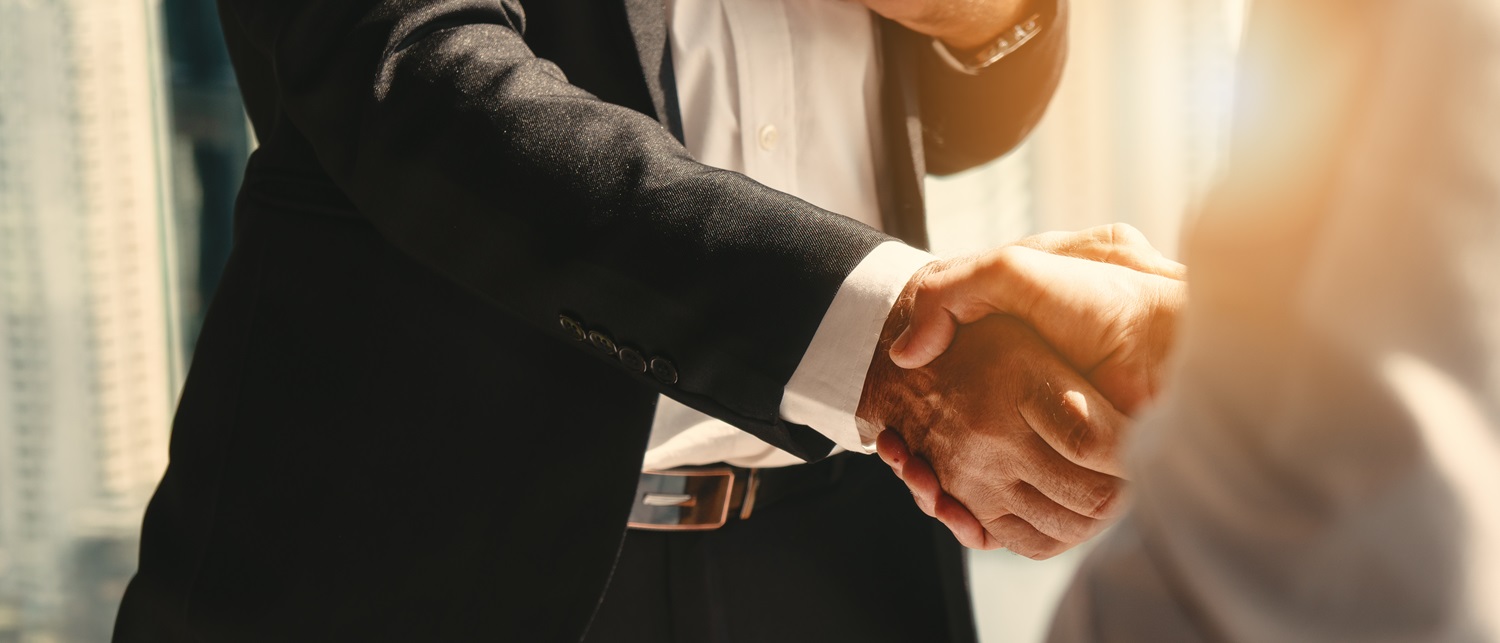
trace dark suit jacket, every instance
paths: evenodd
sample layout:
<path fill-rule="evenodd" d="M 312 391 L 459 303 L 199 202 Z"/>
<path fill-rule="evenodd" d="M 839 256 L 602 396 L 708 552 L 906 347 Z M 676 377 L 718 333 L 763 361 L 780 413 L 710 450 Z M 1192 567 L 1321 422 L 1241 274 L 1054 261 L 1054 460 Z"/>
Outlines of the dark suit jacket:
<path fill-rule="evenodd" d="M 889 236 L 731 173 L 697 164 L 672 135 L 679 127 L 661 0 L 220 0 L 226 36 L 260 146 L 251 159 L 238 207 L 235 249 L 204 326 L 174 427 L 171 465 L 147 512 L 140 568 L 121 606 L 116 640 L 467 640 L 570 641 L 579 638 L 605 587 L 619 545 L 658 392 L 671 396 L 806 458 L 827 454 L 827 439 L 778 418 L 781 393 L 838 287 L 861 258 Z M 1061 71 L 1062 27 L 975 78 L 944 68 L 923 38 L 887 23 L 881 33 L 886 84 L 886 229 L 922 244 L 920 177 L 928 170 L 955 171 L 995 157 L 1015 144 L 1038 119 Z M 575 338 L 562 315 L 659 365 L 651 370 Z"/>

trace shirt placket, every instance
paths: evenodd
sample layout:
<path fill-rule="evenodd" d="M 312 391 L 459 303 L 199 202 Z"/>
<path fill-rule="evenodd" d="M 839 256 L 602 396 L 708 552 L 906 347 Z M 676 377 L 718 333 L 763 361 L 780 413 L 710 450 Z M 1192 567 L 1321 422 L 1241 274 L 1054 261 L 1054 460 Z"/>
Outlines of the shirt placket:
<path fill-rule="evenodd" d="M 796 105 L 793 48 L 784 0 L 723 0 L 735 51 L 734 57 L 739 84 L 739 118 L 746 175 L 777 190 L 794 193 L 798 192 Z"/>

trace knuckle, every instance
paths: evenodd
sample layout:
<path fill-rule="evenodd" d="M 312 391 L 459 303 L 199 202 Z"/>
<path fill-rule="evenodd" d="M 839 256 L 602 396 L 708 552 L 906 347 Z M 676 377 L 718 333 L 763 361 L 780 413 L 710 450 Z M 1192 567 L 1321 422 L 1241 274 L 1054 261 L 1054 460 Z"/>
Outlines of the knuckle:
<path fill-rule="evenodd" d="M 1107 246 L 1102 260 L 1108 263 L 1119 263 L 1127 261 L 1135 252 L 1136 247 L 1140 245 L 1144 239 L 1143 235 L 1131 225 L 1124 223 L 1115 223 L 1108 226 L 1107 238 L 1106 242 Z"/>
<path fill-rule="evenodd" d="M 1114 243 L 1114 226 L 1110 223 L 1091 227 L 1079 233 L 1080 244 L 1085 246 L 1090 252 L 1098 252 L 1101 247 L 1107 248 Z"/>
<path fill-rule="evenodd" d="M 1009 479 L 996 486 L 991 498 L 992 506 L 999 508 L 1003 515 L 1011 513 L 1016 507 L 1020 505 L 1025 495 L 1031 488 L 1029 484 L 1017 479 Z"/>
<path fill-rule="evenodd" d="M 1038 548 L 1036 555 L 1031 557 L 1032 560 L 1041 561 L 1050 559 L 1072 548 L 1070 544 L 1058 541 L 1054 541 Z"/>
<path fill-rule="evenodd" d="M 1043 553 L 1028 546 L 1015 545 L 1006 548 L 1011 551 L 1026 558 L 1036 561 L 1046 560 L 1047 558 Z"/>
<path fill-rule="evenodd" d="M 1088 496 L 1088 503 L 1092 508 L 1086 515 L 1092 518 L 1101 520 L 1115 515 L 1122 501 L 1123 496 L 1122 489 L 1122 483 L 1116 479 L 1112 479 L 1106 482 L 1096 485 L 1090 492 Z"/>
<path fill-rule="evenodd" d="M 1066 550 L 1067 546 L 1057 541 L 1043 537 L 1023 539 L 1006 547 L 1011 551 L 1028 559 L 1036 561 L 1041 561 L 1049 559 Z"/>
<path fill-rule="evenodd" d="M 1143 237 L 1142 233 L 1136 228 L 1130 224 L 1122 222 L 1117 222 L 1108 225 L 1108 238 L 1111 244 L 1122 245 L 1134 243 Z"/>
<path fill-rule="evenodd" d="M 1070 545 L 1075 545 L 1089 539 L 1096 531 L 1100 521 L 1055 505 L 1050 510 L 1037 514 L 1032 521 L 1033 526 L 1042 534 L 1053 540 Z"/>
<path fill-rule="evenodd" d="M 1013 505 L 1010 491 L 1003 485 L 995 488 L 984 488 L 976 489 L 966 497 L 964 504 L 971 514 L 980 519 L 988 525 L 994 525 L 1006 519 L 1012 513 Z"/>
<path fill-rule="evenodd" d="M 1058 541 L 1069 544 L 1076 544 L 1088 539 L 1091 533 L 1094 520 L 1059 506 L 1050 519 L 1053 524 L 1052 530 L 1041 530 L 1046 534 Z"/>
<path fill-rule="evenodd" d="M 1021 556 L 1035 560 L 1045 560 L 1071 547 L 1039 531 L 1031 524 L 1012 514 L 1008 514 L 982 521 L 984 527 L 998 546 Z"/>

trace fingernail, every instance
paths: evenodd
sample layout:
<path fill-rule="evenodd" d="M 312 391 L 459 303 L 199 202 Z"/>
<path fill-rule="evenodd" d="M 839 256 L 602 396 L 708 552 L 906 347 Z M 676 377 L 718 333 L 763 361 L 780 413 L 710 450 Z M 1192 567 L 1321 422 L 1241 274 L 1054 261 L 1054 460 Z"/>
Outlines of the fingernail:
<path fill-rule="evenodd" d="M 904 353 L 911 340 L 911 329 L 908 327 L 899 335 L 893 343 L 890 351 L 892 355 L 898 355 Z"/>

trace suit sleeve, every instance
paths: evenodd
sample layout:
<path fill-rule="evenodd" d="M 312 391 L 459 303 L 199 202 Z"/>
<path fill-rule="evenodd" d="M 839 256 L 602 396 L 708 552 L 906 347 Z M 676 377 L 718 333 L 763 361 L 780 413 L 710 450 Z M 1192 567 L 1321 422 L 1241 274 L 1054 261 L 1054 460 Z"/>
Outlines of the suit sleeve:
<path fill-rule="evenodd" d="M 928 171 L 933 174 L 946 175 L 972 168 L 995 159 L 1019 145 L 1039 123 L 1060 81 L 1066 58 L 1068 8 L 1067 0 L 1038 0 L 1038 11 L 1043 15 L 1044 31 L 1023 47 L 975 75 L 969 75 L 953 68 L 939 57 L 932 47 L 930 38 L 917 37 L 910 47 L 917 59 L 924 146 Z"/>
<path fill-rule="evenodd" d="M 806 458 L 828 453 L 828 439 L 778 417 L 782 393 L 831 300 L 849 271 L 887 236 L 732 173 L 697 164 L 655 119 L 597 98 L 569 84 L 558 67 L 534 55 L 524 40 L 524 13 L 514 0 L 221 0 L 221 9 L 259 61 L 273 71 L 279 127 L 296 128 L 333 182 L 386 238 L 422 263 L 509 311 L 571 343 L 572 333 L 558 323 L 563 315 L 646 357 L 660 357 L 677 371 L 665 384 L 628 361 L 595 351 L 662 392 Z"/>

